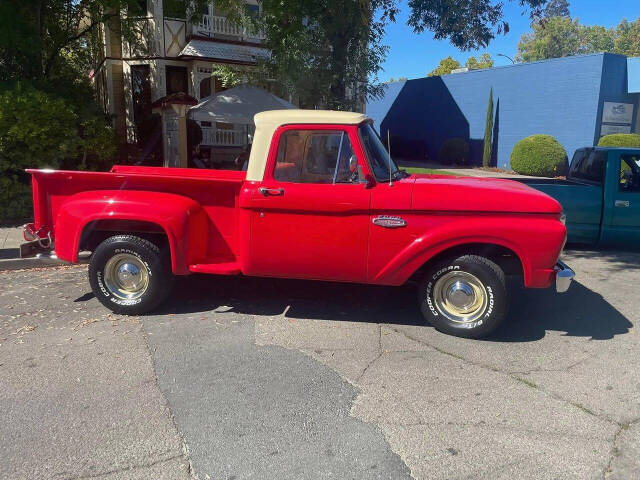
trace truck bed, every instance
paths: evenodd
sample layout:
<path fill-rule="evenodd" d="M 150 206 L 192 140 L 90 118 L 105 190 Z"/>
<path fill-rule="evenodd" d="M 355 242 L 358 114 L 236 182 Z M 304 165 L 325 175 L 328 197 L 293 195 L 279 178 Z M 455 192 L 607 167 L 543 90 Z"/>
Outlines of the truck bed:
<path fill-rule="evenodd" d="M 237 220 L 237 197 L 246 175 L 245 171 L 215 170 L 126 166 L 113 166 L 111 172 L 98 172 L 51 170 L 28 170 L 32 175 L 34 202 L 34 219 L 35 227 L 53 227 L 60 206 L 73 195 L 81 192 L 101 190 L 115 191 L 124 190 L 156 191 L 180 195 L 193 199 L 203 207 L 209 219 L 209 244 L 207 258 L 233 258 L 235 254 L 235 239 Z"/>

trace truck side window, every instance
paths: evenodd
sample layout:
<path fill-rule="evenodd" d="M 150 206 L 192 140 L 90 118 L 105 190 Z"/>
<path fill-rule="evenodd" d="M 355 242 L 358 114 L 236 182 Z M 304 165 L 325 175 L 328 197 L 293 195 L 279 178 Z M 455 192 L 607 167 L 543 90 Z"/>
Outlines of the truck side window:
<path fill-rule="evenodd" d="M 606 162 L 607 158 L 607 152 L 600 150 L 593 150 L 587 155 L 582 155 L 576 158 L 575 156 L 571 164 L 570 177 L 576 178 L 600 184 L 603 182 Z"/>
<path fill-rule="evenodd" d="M 629 154 L 625 155 L 621 155 L 619 185 L 619 191 L 624 192 L 640 192 L 640 155 L 634 155 Z"/>
<path fill-rule="evenodd" d="M 350 170 L 349 163 L 354 154 L 347 132 L 322 130 L 288 130 L 280 136 L 275 168 L 273 176 L 275 180 L 287 182 L 306 183 L 350 183 L 358 180 Z"/>

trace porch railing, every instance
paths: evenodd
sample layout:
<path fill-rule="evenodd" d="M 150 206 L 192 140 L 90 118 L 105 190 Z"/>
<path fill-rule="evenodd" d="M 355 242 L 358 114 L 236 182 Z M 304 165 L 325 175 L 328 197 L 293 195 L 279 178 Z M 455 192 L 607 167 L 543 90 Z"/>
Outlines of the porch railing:
<path fill-rule="evenodd" d="M 245 128 L 237 129 L 218 129 L 214 127 L 201 127 L 202 133 L 202 140 L 201 145 L 214 146 L 245 146 L 247 143 L 247 132 Z"/>
<path fill-rule="evenodd" d="M 197 33 L 201 35 L 210 36 L 220 35 L 240 37 L 243 40 L 255 41 L 258 42 L 264 40 L 265 36 L 262 32 L 253 33 L 226 18 L 228 17 L 204 14 L 199 22 L 196 26 Z"/>

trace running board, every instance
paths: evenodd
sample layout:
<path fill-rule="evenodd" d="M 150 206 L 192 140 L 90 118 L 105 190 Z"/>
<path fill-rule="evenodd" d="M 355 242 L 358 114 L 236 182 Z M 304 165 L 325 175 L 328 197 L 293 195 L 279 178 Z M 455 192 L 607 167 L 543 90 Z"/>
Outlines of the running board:
<path fill-rule="evenodd" d="M 241 269 L 239 263 L 235 262 L 226 262 L 224 263 L 202 264 L 195 264 L 189 266 L 189 270 L 194 273 L 216 274 L 219 275 L 237 275 L 241 273 Z"/>

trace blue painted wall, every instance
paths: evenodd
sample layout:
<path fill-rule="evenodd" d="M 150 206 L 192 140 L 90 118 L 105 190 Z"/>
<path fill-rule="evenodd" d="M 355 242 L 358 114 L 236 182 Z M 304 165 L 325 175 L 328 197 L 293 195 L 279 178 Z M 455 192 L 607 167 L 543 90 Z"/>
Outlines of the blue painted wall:
<path fill-rule="evenodd" d="M 557 138 L 571 157 L 575 149 L 593 144 L 599 136 L 602 101 L 627 101 L 634 98 L 626 93 L 626 57 L 608 54 L 595 54 L 549 60 L 443 76 L 410 80 L 404 83 L 399 93 L 389 88 L 390 97 L 368 104 L 366 112 L 375 112 L 377 122 L 381 114 L 388 110 L 380 124 L 380 133 L 386 136 L 386 130 L 407 140 L 423 140 L 426 144 L 430 161 L 436 161 L 442 141 L 452 137 L 463 137 L 470 142 L 473 162 L 481 162 L 482 148 L 489 91 L 493 87 L 496 124 L 494 147 L 498 167 L 508 167 L 510 154 L 516 142 L 531 134 L 548 134 Z M 637 105 L 637 95 L 632 103 Z"/>
<path fill-rule="evenodd" d="M 378 100 L 367 103 L 365 111 L 366 115 L 374 120 L 374 124 L 379 133 L 380 133 L 379 129 L 382 122 L 406 82 L 407 81 L 400 81 L 387 84 L 385 91 L 384 96 Z"/>
<path fill-rule="evenodd" d="M 633 93 L 640 93 L 640 57 L 633 58 L 627 58 L 628 78 L 628 92 Z"/>

